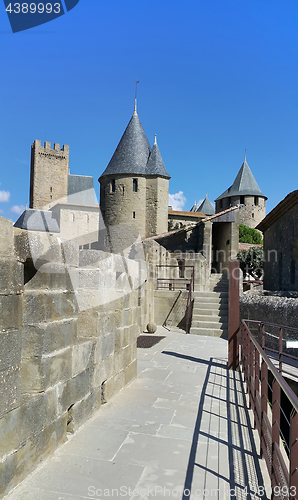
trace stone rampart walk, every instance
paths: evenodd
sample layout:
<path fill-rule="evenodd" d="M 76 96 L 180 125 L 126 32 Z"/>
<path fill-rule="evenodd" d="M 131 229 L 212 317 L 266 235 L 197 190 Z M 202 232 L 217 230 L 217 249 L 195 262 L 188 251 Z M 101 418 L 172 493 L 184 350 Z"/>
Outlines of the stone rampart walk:
<path fill-rule="evenodd" d="M 138 349 L 139 376 L 108 403 L 36 471 L 8 496 L 6 500 L 66 500 L 118 498 L 127 499 L 175 498 L 180 500 L 193 499 L 265 499 L 267 495 L 253 494 L 257 487 L 262 494 L 264 464 L 258 457 L 258 445 L 251 427 L 242 380 L 239 374 L 227 370 L 227 341 L 219 338 L 183 334 L 176 329 L 169 331 L 160 327 L 155 335 L 165 335 L 164 339 L 150 349 Z"/>

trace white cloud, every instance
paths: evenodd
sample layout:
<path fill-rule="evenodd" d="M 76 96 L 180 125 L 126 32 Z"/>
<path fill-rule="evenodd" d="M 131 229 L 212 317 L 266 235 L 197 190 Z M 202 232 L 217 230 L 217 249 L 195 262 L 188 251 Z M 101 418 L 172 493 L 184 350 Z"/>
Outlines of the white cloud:
<path fill-rule="evenodd" d="M 10 192 L 8 191 L 0 190 L 0 202 L 8 202 L 10 197 Z"/>
<path fill-rule="evenodd" d="M 11 207 L 11 211 L 19 215 L 20 215 L 24 212 L 25 208 L 25 206 L 21 205 L 17 206 L 19 205 L 15 205 Z"/>
<path fill-rule="evenodd" d="M 182 210 L 186 202 L 186 199 L 182 191 L 178 191 L 180 192 L 173 194 L 169 194 L 169 205 L 172 206 L 173 210 Z"/>

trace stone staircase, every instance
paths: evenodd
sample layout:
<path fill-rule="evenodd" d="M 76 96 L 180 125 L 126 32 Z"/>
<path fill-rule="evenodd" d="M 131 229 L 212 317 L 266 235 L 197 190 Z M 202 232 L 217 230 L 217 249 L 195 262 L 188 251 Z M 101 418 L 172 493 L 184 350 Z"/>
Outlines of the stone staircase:
<path fill-rule="evenodd" d="M 228 279 L 221 274 L 212 274 L 210 280 L 210 291 L 194 291 L 194 298 L 192 318 L 192 322 L 190 330 L 190 334 L 213 336 L 227 338 L 228 336 Z"/>

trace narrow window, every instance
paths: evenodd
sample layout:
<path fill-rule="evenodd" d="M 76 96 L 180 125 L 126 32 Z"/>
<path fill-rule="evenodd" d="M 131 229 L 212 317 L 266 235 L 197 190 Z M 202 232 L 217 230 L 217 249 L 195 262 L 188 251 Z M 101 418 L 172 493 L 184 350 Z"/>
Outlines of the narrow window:
<path fill-rule="evenodd" d="M 135 211 L 133 211 L 133 219 L 135 219 Z"/>
<path fill-rule="evenodd" d="M 244 202 L 244 195 L 240 195 L 240 204 L 242 204 L 243 206 Z"/>
<path fill-rule="evenodd" d="M 258 196 L 255 196 L 254 199 L 254 203 L 257 207 L 259 204 L 259 200 Z"/>
<path fill-rule="evenodd" d="M 231 197 L 229 197 L 228 200 L 228 207 L 232 206 L 231 205 Z"/>
<path fill-rule="evenodd" d="M 113 192 L 114 193 L 116 189 L 115 180 L 114 178 L 111 182 L 111 192 Z"/>
<path fill-rule="evenodd" d="M 254 213 L 252 213 L 252 218 L 254 218 Z"/>
<path fill-rule="evenodd" d="M 220 210 L 221 209 L 223 205 L 223 202 L 221 198 L 219 205 Z"/>
<path fill-rule="evenodd" d="M 52 187 L 50 187 L 50 191 L 52 194 Z"/>
<path fill-rule="evenodd" d="M 138 190 L 138 179 L 133 179 L 133 192 L 137 192 Z"/>

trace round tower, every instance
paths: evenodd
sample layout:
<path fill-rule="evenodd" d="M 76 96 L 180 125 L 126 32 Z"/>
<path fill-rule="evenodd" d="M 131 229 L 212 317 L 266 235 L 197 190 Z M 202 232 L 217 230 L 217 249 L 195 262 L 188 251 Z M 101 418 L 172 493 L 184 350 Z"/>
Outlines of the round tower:
<path fill-rule="evenodd" d="M 167 231 L 168 211 L 168 186 L 170 177 L 163 163 L 156 140 L 151 150 L 150 145 L 138 116 L 135 102 L 135 107 L 133 115 L 107 167 L 99 179 L 100 185 L 100 207 L 106 227 L 115 226 L 125 226 L 133 227 L 143 238 Z"/>
<path fill-rule="evenodd" d="M 233 206 L 239 206 L 239 222 L 253 228 L 257 226 L 265 216 L 266 212 L 266 203 L 267 197 L 263 195 L 246 161 L 246 155 L 244 161 L 232 185 L 221 195 L 215 200 L 216 206 L 216 213 L 221 212 Z"/>

